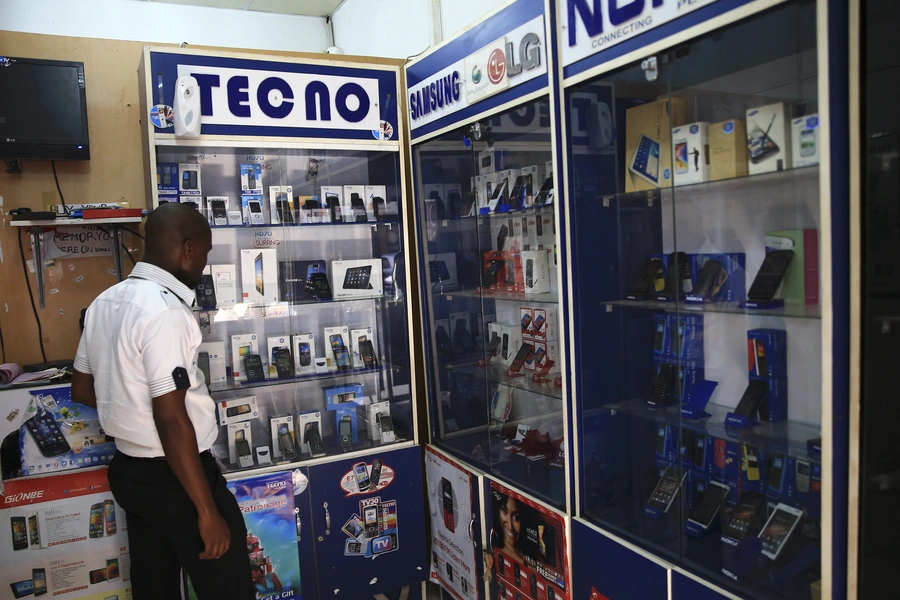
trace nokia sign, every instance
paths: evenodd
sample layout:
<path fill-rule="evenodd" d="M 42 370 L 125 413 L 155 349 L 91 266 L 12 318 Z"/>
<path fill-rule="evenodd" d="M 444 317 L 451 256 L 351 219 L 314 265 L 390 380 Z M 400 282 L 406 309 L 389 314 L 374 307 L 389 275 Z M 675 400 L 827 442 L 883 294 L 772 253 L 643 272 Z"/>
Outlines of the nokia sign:
<path fill-rule="evenodd" d="M 712 4 L 718 0 L 565 0 L 566 8 L 564 15 L 565 42 L 562 53 L 564 67 L 577 61 L 671 21 L 701 7 Z"/>

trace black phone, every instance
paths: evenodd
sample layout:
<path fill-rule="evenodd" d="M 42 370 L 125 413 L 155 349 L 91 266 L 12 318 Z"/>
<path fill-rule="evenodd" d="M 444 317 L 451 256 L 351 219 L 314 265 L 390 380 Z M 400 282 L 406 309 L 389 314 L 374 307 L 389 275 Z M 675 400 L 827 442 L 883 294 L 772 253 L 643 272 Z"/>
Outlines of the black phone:
<path fill-rule="evenodd" d="M 356 222 L 366 222 L 368 219 L 364 202 L 357 193 L 351 193 L 351 206 Z"/>
<path fill-rule="evenodd" d="M 378 363 L 374 347 L 374 345 L 371 340 L 365 340 L 360 343 L 360 356 L 366 369 L 373 369 L 377 367 Z"/>
<path fill-rule="evenodd" d="M 336 193 L 326 193 L 325 198 L 326 208 L 330 210 L 331 222 L 334 223 L 342 222 L 342 214 L 339 199 Z"/>
<path fill-rule="evenodd" d="M 325 273 L 312 273 L 307 280 L 307 288 L 318 301 L 332 300 L 332 292 L 327 277 Z"/>
<path fill-rule="evenodd" d="M 667 427 L 664 423 L 657 426 L 656 447 L 656 452 L 657 456 L 664 457 L 665 453 L 667 437 Z"/>
<path fill-rule="evenodd" d="M 525 180 L 525 176 L 518 176 L 515 181 L 512 188 L 509 199 L 509 203 L 512 209 L 520 209 L 524 204 Z"/>
<path fill-rule="evenodd" d="M 257 181 L 255 170 L 252 168 L 247 170 L 248 190 L 255 190 Z"/>
<path fill-rule="evenodd" d="M 280 449 L 285 460 L 292 461 L 297 459 L 297 453 L 293 437 L 290 431 L 287 431 L 287 427 L 285 426 L 283 431 L 280 427 L 278 435 Z"/>
<path fill-rule="evenodd" d="M 505 261 L 499 260 L 493 260 L 485 273 L 484 278 L 484 284 L 489 285 L 493 284 L 497 282 L 497 277 L 500 269 L 505 265 Z"/>
<path fill-rule="evenodd" d="M 206 385 L 209 386 L 211 382 L 210 367 L 209 354 L 206 352 L 199 352 L 198 357 L 198 366 L 203 374 Z"/>
<path fill-rule="evenodd" d="M 530 289 L 534 287 L 533 268 L 534 259 L 528 258 L 525 265 L 525 284 L 526 288 Z"/>
<path fill-rule="evenodd" d="M 249 382 L 265 381 L 265 374 L 262 361 L 260 355 L 246 355 L 243 359 L 244 368 L 248 383 Z"/>
<path fill-rule="evenodd" d="M 517 372 L 521 370 L 529 356 L 533 356 L 533 345 L 523 342 L 514 358 L 513 362 L 511 363 L 510 370 L 514 372 Z"/>
<path fill-rule="evenodd" d="M 496 355 L 500 347 L 501 339 L 496 333 L 493 333 L 491 339 L 485 349 L 485 355 L 488 357 L 492 357 Z"/>
<path fill-rule="evenodd" d="M 693 294 L 701 296 L 708 299 L 714 298 L 729 277 L 724 267 L 719 261 L 713 260 L 708 260 L 703 266 L 697 277 L 697 283 L 693 290 Z"/>
<path fill-rule="evenodd" d="M 341 418 L 338 424 L 339 443 L 342 450 L 346 451 L 352 447 L 352 424 L 350 415 L 346 415 Z"/>
<path fill-rule="evenodd" d="M 752 344 L 753 348 L 755 368 L 757 376 L 769 376 L 769 371 L 765 351 L 765 346 L 762 340 L 758 339 L 754 339 Z"/>
<path fill-rule="evenodd" d="M 502 337 L 501 351 L 501 355 L 504 360 L 507 360 L 509 356 L 509 337 L 507 333 L 503 333 L 501 337 Z"/>
<path fill-rule="evenodd" d="M 320 202 L 316 199 L 308 199 L 304 201 L 303 209 L 308 210 L 313 210 L 322 208 Z"/>
<path fill-rule="evenodd" d="M 276 200 L 276 211 L 279 221 L 283 224 L 294 224 L 294 219 L 293 210 L 291 209 L 289 201 L 285 198 L 280 200 Z"/>
<path fill-rule="evenodd" d="M 377 221 L 383 220 L 387 216 L 385 212 L 385 199 L 378 197 L 373 197 L 373 213 L 376 220 Z"/>
<path fill-rule="evenodd" d="M 299 362 L 301 367 L 307 367 L 311 365 L 311 347 L 309 343 L 303 342 L 299 344 Z"/>
<path fill-rule="evenodd" d="M 509 233 L 509 229 L 506 225 L 502 225 L 499 231 L 497 238 L 497 251 L 503 251 L 505 247 L 505 243 Z"/>
<path fill-rule="evenodd" d="M 346 346 L 341 346 L 332 350 L 338 370 L 342 371 L 351 369 L 351 359 L 349 351 Z"/>
<path fill-rule="evenodd" d="M 768 488 L 777 493 L 781 493 L 783 489 L 785 458 L 783 455 L 773 454 L 768 464 L 768 472 L 767 476 L 768 480 Z"/>
<path fill-rule="evenodd" d="M 768 394 L 769 388 L 767 382 L 760 380 L 751 380 L 734 411 L 734 414 L 746 417 L 751 417 L 757 413 L 761 404 Z"/>
<path fill-rule="evenodd" d="M 308 423 L 305 427 L 305 439 L 310 454 L 312 458 L 325 456 L 325 453 L 320 432 L 318 422 Z"/>
<path fill-rule="evenodd" d="M 52 414 L 44 408 L 40 408 L 34 416 L 25 421 L 25 425 L 44 457 L 50 458 L 71 452 L 71 448 Z"/>
<path fill-rule="evenodd" d="M 651 380 L 650 388 L 645 399 L 653 403 L 665 402 L 671 398 L 673 394 L 677 374 L 675 366 L 667 363 L 659 363 Z"/>
<path fill-rule="evenodd" d="M 666 467 L 665 471 L 654 489 L 648 502 L 649 505 L 660 509 L 663 513 L 667 513 L 673 501 L 677 495 L 686 476 L 685 472 L 673 467 Z"/>
<path fill-rule="evenodd" d="M 654 351 L 657 353 L 662 353 L 664 349 L 666 326 L 666 318 L 663 317 L 656 320 L 656 330 L 654 338 Z"/>
<path fill-rule="evenodd" d="M 725 535 L 741 540 L 747 537 L 751 531 L 756 530 L 755 524 L 758 522 L 758 514 L 760 509 L 764 503 L 764 497 L 754 492 L 747 492 L 742 495 L 738 504 L 734 509 L 729 520 L 724 526 L 722 530 Z"/>
<path fill-rule="evenodd" d="M 538 194 L 535 199 L 534 204 L 537 206 L 546 204 L 552 202 L 554 186 L 553 181 L 553 177 L 551 174 L 544 182 Z"/>
<path fill-rule="evenodd" d="M 730 491 L 729 486 L 715 482 L 710 482 L 705 491 L 695 505 L 689 516 L 689 520 L 699 525 L 704 529 L 708 529 L 712 524 L 714 520 L 725 501 Z"/>
<path fill-rule="evenodd" d="M 369 475 L 370 485 L 373 490 L 376 488 L 380 480 L 380 476 L 383 465 L 383 460 L 377 458 L 373 460 L 372 465 L 371 474 Z"/>
<path fill-rule="evenodd" d="M 690 267 L 688 263 L 686 252 L 672 252 L 669 256 L 665 286 L 663 292 L 666 295 L 680 295 L 691 291 L 690 274 Z"/>
<path fill-rule="evenodd" d="M 793 250 L 774 250 L 767 253 L 747 295 L 748 299 L 756 301 L 767 301 L 773 299 L 785 276 L 794 254 Z"/>
<path fill-rule="evenodd" d="M 219 226 L 227 225 L 227 212 L 226 205 L 224 200 L 213 200 L 211 203 L 214 225 Z"/>
<path fill-rule="evenodd" d="M 200 308 L 215 308 L 217 304 L 214 281 L 212 275 L 208 274 L 202 274 L 196 286 L 195 291 L 197 303 Z"/>
<path fill-rule="evenodd" d="M 294 375 L 294 362 L 289 348 L 285 348 L 276 348 L 273 353 L 274 363 L 276 367 L 277 375 L 280 378 L 290 377 Z"/>
<path fill-rule="evenodd" d="M 34 594 L 36 596 L 45 595 L 48 591 L 46 576 L 46 570 L 43 568 L 32 568 L 32 575 Z M 106 569 L 102 569 L 105 576 Z M 104 582 L 106 579 L 104 576 Z"/>
<path fill-rule="evenodd" d="M 642 264 L 637 276 L 632 284 L 630 294 L 641 295 L 652 293 L 659 290 L 655 290 L 655 283 L 658 279 L 662 279 L 662 261 L 658 258 L 649 258 Z"/>

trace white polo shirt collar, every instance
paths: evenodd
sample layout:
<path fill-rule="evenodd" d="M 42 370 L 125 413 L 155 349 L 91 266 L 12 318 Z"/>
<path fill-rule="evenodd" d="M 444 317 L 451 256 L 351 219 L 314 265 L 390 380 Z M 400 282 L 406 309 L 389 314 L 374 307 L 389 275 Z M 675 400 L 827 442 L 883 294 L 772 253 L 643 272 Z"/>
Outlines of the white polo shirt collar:
<path fill-rule="evenodd" d="M 183 302 L 189 307 L 193 307 L 196 301 L 196 296 L 194 291 L 180 281 L 173 275 L 169 272 L 153 264 L 144 262 L 138 262 L 133 269 L 130 278 L 142 279 L 154 282 L 172 292 Z"/>

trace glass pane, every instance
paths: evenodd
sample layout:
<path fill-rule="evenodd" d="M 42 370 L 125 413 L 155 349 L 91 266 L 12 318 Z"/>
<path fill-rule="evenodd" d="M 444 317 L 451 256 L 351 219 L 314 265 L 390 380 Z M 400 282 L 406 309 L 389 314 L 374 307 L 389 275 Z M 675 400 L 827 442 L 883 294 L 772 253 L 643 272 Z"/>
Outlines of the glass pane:
<path fill-rule="evenodd" d="M 220 435 L 213 449 L 225 472 L 299 461 L 412 439 L 404 238 L 400 210 L 399 157 L 397 153 L 329 150 L 162 147 L 157 148 L 158 163 L 181 165 L 177 172 L 191 192 L 171 198 L 195 202 L 213 224 L 213 247 L 208 260 L 208 285 L 200 289 L 195 310 L 204 338 L 199 361 L 214 399 L 219 403 Z"/>
<path fill-rule="evenodd" d="M 808 598 L 819 573 L 821 498 L 821 326 L 818 296 L 819 214 L 816 25 L 815 2 L 805 0 L 774 9 L 656 55 L 656 74 L 648 61 L 606 74 L 568 93 L 573 135 L 573 250 L 576 286 L 574 314 L 582 449 L 582 514 L 743 595 L 762 598 Z"/>
<path fill-rule="evenodd" d="M 548 99 L 543 98 L 415 146 L 414 152 L 423 261 L 426 265 L 424 298 L 433 437 L 441 446 L 481 465 L 487 470 L 559 506 L 565 505 L 565 483 L 559 447 L 563 434 L 558 331 L 559 299 Z"/>

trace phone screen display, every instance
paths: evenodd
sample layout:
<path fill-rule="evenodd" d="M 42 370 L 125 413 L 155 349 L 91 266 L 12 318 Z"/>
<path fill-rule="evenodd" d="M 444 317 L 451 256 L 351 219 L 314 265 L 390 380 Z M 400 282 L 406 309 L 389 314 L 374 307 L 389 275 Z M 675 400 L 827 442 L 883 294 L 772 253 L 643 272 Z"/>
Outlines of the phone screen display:
<path fill-rule="evenodd" d="M 42 595 L 47 593 L 46 570 L 42 568 L 38 569 L 32 569 L 34 592 L 35 596 Z"/>
<path fill-rule="evenodd" d="M 118 558 L 112 559 L 107 559 L 107 574 L 109 580 L 114 580 L 119 578 L 119 569 Z"/>
<path fill-rule="evenodd" d="M 103 503 L 92 505 L 90 510 L 89 523 L 89 538 L 98 538 L 103 537 L 104 531 Z"/>
<path fill-rule="evenodd" d="M 788 537 L 799 520 L 800 515 L 791 513 L 779 507 L 775 511 L 769 519 L 759 537 L 762 543 L 764 552 L 771 557 L 777 555 Z"/>
<path fill-rule="evenodd" d="M 679 174 L 685 174 L 689 172 L 688 153 L 688 146 L 686 141 L 679 141 L 681 140 L 675 142 L 675 171 Z"/>
<path fill-rule="evenodd" d="M 107 500 L 104 502 L 105 514 L 106 535 L 114 535 L 117 530 L 117 522 L 116 517 L 115 504 L 113 500 Z"/>
<path fill-rule="evenodd" d="M 259 202 L 251 202 L 249 203 L 250 211 L 253 213 L 261 213 L 262 211 L 261 206 Z"/>
<path fill-rule="evenodd" d="M 25 517 L 11 517 L 11 527 L 14 550 L 24 549 L 28 547 L 28 540 L 26 526 L 26 521 Z"/>
<path fill-rule="evenodd" d="M 690 517 L 691 520 L 699 524 L 704 528 L 708 528 L 717 514 L 722 504 L 727 497 L 730 488 L 713 483 L 706 490 L 703 494 L 699 502 L 694 509 Z"/>
<path fill-rule="evenodd" d="M 369 489 L 370 483 L 366 463 L 357 463 L 354 467 L 354 471 L 359 491 L 365 491 Z"/>

